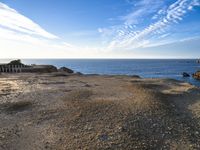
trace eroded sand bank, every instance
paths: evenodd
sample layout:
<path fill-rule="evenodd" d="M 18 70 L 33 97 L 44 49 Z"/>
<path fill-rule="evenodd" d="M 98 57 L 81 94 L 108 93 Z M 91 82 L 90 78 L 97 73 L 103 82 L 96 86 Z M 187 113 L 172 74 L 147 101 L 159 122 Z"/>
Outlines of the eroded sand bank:
<path fill-rule="evenodd" d="M 77 149 L 170 149 L 200 149 L 200 90 L 190 84 L 168 79 L 141 79 L 136 77 L 118 76 L 78 75 L 67 75 L 58 73 L 54 74 L 12 74 L 8 75 L 4 74 L 0 75 L 0 149 L 13 150 L 29 150 L 50 149 L 54 150 Z"/>

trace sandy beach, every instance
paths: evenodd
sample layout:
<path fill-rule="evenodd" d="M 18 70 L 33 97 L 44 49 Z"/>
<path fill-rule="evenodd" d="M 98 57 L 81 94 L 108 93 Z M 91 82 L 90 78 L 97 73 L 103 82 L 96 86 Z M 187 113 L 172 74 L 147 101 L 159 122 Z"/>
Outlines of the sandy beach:
<path fill-rule="evenodd" d="M 99 149 L 178 149 L 184 150 L 195 149 L 200 149 L 200 89 L 187 83 L 182 82 L 170 79 L 143 79 L 136 76 L 78 75 L 73 74 L 57 73 L 40 74 L 28 73 L 21 73 L 17 74 L 0 74 L 0 150 L 41 150 L 45 149 L 52 150 L 65 150 L 86 149 L 90 150 Z"/>

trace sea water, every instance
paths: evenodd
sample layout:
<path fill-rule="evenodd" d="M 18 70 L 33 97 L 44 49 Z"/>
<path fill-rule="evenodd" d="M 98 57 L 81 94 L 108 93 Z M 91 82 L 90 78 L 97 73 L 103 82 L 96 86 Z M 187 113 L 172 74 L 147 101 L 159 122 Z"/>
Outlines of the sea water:
<path fill-rule="evenodd" d="M 200 81 L 196 80 L 191 77 L 190 78 L 186 78 L 182 77 L 182 73 L 185 72 L 192 74 L 198 70 L 200 70 L 200 64 L 197 63 L 195 59 L 23 59 L 22 62 L 26 64 L 47 64 L 54 65 L 58 67 L 62 67 L 64 66 L 72 69 L 72 70 L 86 74 L 97 74 L 120 75 L 138 75 L 144 78 L 170 78 L 188 82 L 197 86 L 200 86 Z M 2 59 L 0 62 L 3 61 Z"/>

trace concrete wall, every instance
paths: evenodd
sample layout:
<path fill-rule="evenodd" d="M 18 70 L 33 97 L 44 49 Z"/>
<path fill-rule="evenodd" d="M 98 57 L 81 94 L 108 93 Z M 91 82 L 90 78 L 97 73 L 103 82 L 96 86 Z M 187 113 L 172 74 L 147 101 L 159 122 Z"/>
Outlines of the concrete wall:
<path fill-rule="evenodd" d="M 22 72 L 22 69 L 26 67 L 23 65 L 0 65 L 0 72 L 5 73 L 18 73 Z"/>
<path fill-rule="evenodd" d="M 4 64 L 6 65 L 2 64 L 4 65 L 0 65 L 0 73 L 18 73 L 22 72 L 33 73 L 47 73 L 56 72 L 58 71 L 56 67 L 51 65 L 36 65 L 32 66 L 18 65 L 10 65 Z"/>

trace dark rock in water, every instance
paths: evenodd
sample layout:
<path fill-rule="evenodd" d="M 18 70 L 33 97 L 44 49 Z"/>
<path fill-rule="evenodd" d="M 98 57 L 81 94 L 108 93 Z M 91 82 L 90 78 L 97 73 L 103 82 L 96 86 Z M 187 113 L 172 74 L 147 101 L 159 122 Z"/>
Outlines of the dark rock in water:
<path fill-rule="evenodd" d="M 141 77 L 137 75 L 133 75 L 130 77 L 137 78 L 141 78 Z"/>
<path fill-rule="evenodd" d="M 188 73 L 184 72 L 182 73 L 183 77 L 190 77 L 190 75 Z"/>
<path fill-rule="evenodd" d="M 200 63 L 200 59 L 195 62 Z"/>
<path fill-rule="evenodd" d="M 200 71 L 197 71 L 197 72 L 193 74 L 193 78 L 200 80 Z"/>
<path fill-rule="evenodd" d="M 59 70 L 60 72 L 73 73 L 74 73 L 74 71 L 70 69 L 65 67 L 61 67 Z"/>

